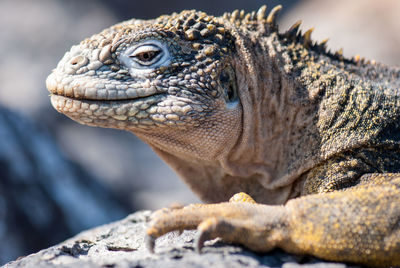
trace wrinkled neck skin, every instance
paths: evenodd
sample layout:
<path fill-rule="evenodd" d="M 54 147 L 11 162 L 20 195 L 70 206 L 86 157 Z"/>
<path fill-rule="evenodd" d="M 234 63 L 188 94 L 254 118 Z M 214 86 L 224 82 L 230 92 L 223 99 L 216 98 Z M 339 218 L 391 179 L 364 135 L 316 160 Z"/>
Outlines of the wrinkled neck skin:
<path fill-rule="evenodd" d="M 202 200 L 208 202 L 217 202 L 226 201 L 235 193 L 243 191 L 249 193 L 258 203 L 275 204 L 281 204 L 300 194 L 300 182 L 298 178 L 306 171 L 311 168 L 311 164 L 304 163 L 304 154 L 308 154 L 312 148 L 318 148 L 312 134 L 313 112 L 315 108 L 311 105 L 304 105 L 306 96 L 301 96 L 302 86 L 288 76 L 292 75 L 287 67 L 290 61 L 274 37 L 243 37 L 237 34 L 237 54 L 234 59 L 241 109 L 240 121 L 227 128 L 237 128 L 230 140 L 215 145 L 219 153 L 208 159 L 192 157 L 162 146 L 162 141 L 134 132 L 142 139 L 151 145 L 157 154 L 173 168 Z M 182 133 L 180 138 L 185 139 L 192 134 L 188 131 Z M 247 49 L 252 43 L 256 43 L 256 49 Z M 207 133 L 203 128 L 204 134 L 207 137 Z"/>

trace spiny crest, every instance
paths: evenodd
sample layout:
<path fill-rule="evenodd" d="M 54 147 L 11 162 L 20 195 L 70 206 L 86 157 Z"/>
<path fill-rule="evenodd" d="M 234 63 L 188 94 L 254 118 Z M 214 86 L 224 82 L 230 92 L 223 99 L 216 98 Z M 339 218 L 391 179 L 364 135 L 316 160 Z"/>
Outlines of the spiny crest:
<path fill-rule="evenodd" d="M 257 12 L 253 11 L 246 14 L 244 10 L 236 10 L 231 13 L 224 13 L 222 18 L 239 27 L 244 27 L 249 30 L 260 31 L 269 34 L 274 32 L 278 33 L 277 19 L 282 7 L 281 5 L 275 6 L 267 15 L 267 5 L 262 5 Z M 343 49 L 333 52 L 329 51 L 326 46 L 328 39 L 325 39 L 318 43 L 312 40 L 311 35 L 314 30 L 313 27 L 302 33 L 299 29 L 302 22 L 301 19 L 292 25 L 287 31 L 279 35 L 289 40 L 302 44 L 305 48 L 314 50 L 319 53 L 323 53 L 333 58 L 341 61 L 352 62 L 356 64 L 365 64 L 374 63 L 364 59 L 357 55 L 351 59 L 348 59 L 343 56 Z"/>
<path fill-rule="evenodd" d="M 367 59 L 364 57 L 362 57 L 358 54 L 356 54 L 352 59 L 355 63 L 359 65 L 365 64 L 369 65 L 368 64 L 376 65 L 378 63 L 374 60 L 371 60 Z"/>
<path fill-rule="evenodd" d="M 302 22 L 301 20 L 300 20 L 296 22 L 282 35 L 285 37 L 290 40 L 299 42 L 299 43 L 303 44 L 305 48 L 315 48 L 320 52 L 325 52 L 326 50 L 326 44 L 328 40 L 327 38 L 320 43 L 313 42 L 312 38 L 311 40 L 311 35 L 314 30 L 314 26 L 303 33 L 299 29 Z"/>
<path fill-rule="evenodd" d="M 254 11 L 246 14 L 243 9 L 242 11 L 236 10 L 231 13 L 225 13 L 223 16 L 224 19 L 237 26 L 256 31 L 261 31 L 267 34 L 278 32 L 277 18 L 282 8 L 282 5 L 275 6 L 267 15 L 267 6 L 263 5 L 257 12 Z M 342 50 L 332 53 L 327 50 L 326 44 L 329 39 L 326 39 L 319 43 L 315 42 L 311 39 L 311 35 L 314 29 L 313 27 L 302 33 L 299 29 L 301 24 L 301 20 L 299 20 L 290 27 L 287 31 L 280 35 L 289 40 L 302 44 L 305 48 L 314 50 L 320 53 L 324 53 L 339 60 L 345 60 L 342 54 Z"/>
<path fill-rule="evenodd" d="M 282 7 L 281 5 L 276 6 L 267 14 L 267 5 L 262 5 L 257 12 L 253 11 L 246 14 L 244 10 L 236 10 L 231 13 L 224 13 L 223 18 L 228 21 L 237 26 L 244 26 L 248 27 L 252 25 L 256 26 L 259 25 L 263 25 L 267 26 L 267 29 L 271 31 L 276 31 L 278 28 L 276 21 L 280 11 L 281 11 Z"/>
<path fill-rule="evenodd" d="M 353 57 L 352 59 L 348 59 L 344 58 L 343 53 L 343 48 L 335 52 L 332 52 L 327 49 L 327 45 L 328 39 L 325 39 L 318 43 L 313 41 L 311 37 L 312 32 L 314 31 L 314 26 L 303 33 L 299 29 L 302 22 L 303 21 L 299 20 L 292 25 L 286 32 L 282 34 L 282 36 L 294 42 L 302 44 L 305 48 L 314 50 L 319 53 L 323 53 L 333 58 L 341 61 L 352 62 L 358 64 L 369 63 L 362 59 L 358 56 Z"/>

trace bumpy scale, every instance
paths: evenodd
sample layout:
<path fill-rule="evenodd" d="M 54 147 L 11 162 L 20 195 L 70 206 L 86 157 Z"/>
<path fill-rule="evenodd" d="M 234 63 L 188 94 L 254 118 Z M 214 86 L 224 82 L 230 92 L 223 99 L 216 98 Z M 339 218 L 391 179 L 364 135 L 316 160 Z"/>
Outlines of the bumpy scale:
<path fill-rule="evenodd" d="M 285 32 L 279 32 L 275 20 L 281 6 L 276 6 L 268 15 L 264 6 L 257 12 L 234 11 L 217 18 L 198 11 L 185 11 L 147 21 L 133 19 L 113 26 L 71 48 L 46 81 L 53 106 L 60 112 L 83 124 L 131 131 L 151 146 L 205 202 L 225 202 L 234 195 L 230 202 L 190 206 L 156 212 L 148 230 L 148 244 L 152 250 L 156 238 L 170 231 L 199 228 L 197 248 L 201 249 L 205 240 L 220 236 L 224 241 L 238 243 L 256 251 L 264 252 L 277 247 L 296 254 L 309 254 L 330 260 L 381 266 L 400 264 L 400 69 L 356 58 L 345 59 L 340 52 L 332 53 L 326 50 L 326 40 L 318 44 L 311 40 L 312 29 L 302 34 L 298 22 Z"/>

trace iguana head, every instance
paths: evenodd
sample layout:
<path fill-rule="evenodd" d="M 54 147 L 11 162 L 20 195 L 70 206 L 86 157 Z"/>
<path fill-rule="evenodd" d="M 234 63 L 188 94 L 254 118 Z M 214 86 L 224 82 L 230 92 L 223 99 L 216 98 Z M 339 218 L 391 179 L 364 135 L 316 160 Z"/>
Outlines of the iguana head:
<path fill-rule="evenodd" d="M 130 20 L 116 25 L 73 46 L 65 55 L 47 80 L 47 87 L 52 94 L 51 98 L 53 106 L 60 112 L 81 123 L 96 126 L 117 128 L 129 130 L 142 136 L 166 150 L 176 150 L 185 151 L 185 147 L 202 155 L 220 153 L 232 139 L 237 138 L 241 122 L 241 107 L 238 97 L 238 82 L 235 73 L 236 57 L 234 38 L 226 27 L 216 18 L 201 12 L 191 11 L 185 11 L 169 16 L 162 16 L 157 19 L 148 21 L 138 20 Z M 230 123 L 218 127 L 217 121 Z M 185 143 L 185 136 L 191 144 L 176 144 L 180 142 Z M 203 152 L 194 147 L 201 147 Z"/>

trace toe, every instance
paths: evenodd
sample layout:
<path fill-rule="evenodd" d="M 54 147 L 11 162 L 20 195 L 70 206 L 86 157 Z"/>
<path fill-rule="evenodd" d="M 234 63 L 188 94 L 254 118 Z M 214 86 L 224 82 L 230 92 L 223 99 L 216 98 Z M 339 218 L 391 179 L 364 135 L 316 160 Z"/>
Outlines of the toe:
<path fill-rule="evenodd" d="M 214 239 L 218 237 L 222 239 L 224 242 L 240 244 L 253 250 L 263 252 L 268 251 L 274 247 L 274 244 L 266 244 L 265 238 L 266 230 L 263 226 L 258 226 L 252 221 L 240 219 L 230 219 L 213 217 L 202 222 L 198 227 L 198 233 L 196 243 L 196 251 L 201 252 L 205 241 Z"/>

